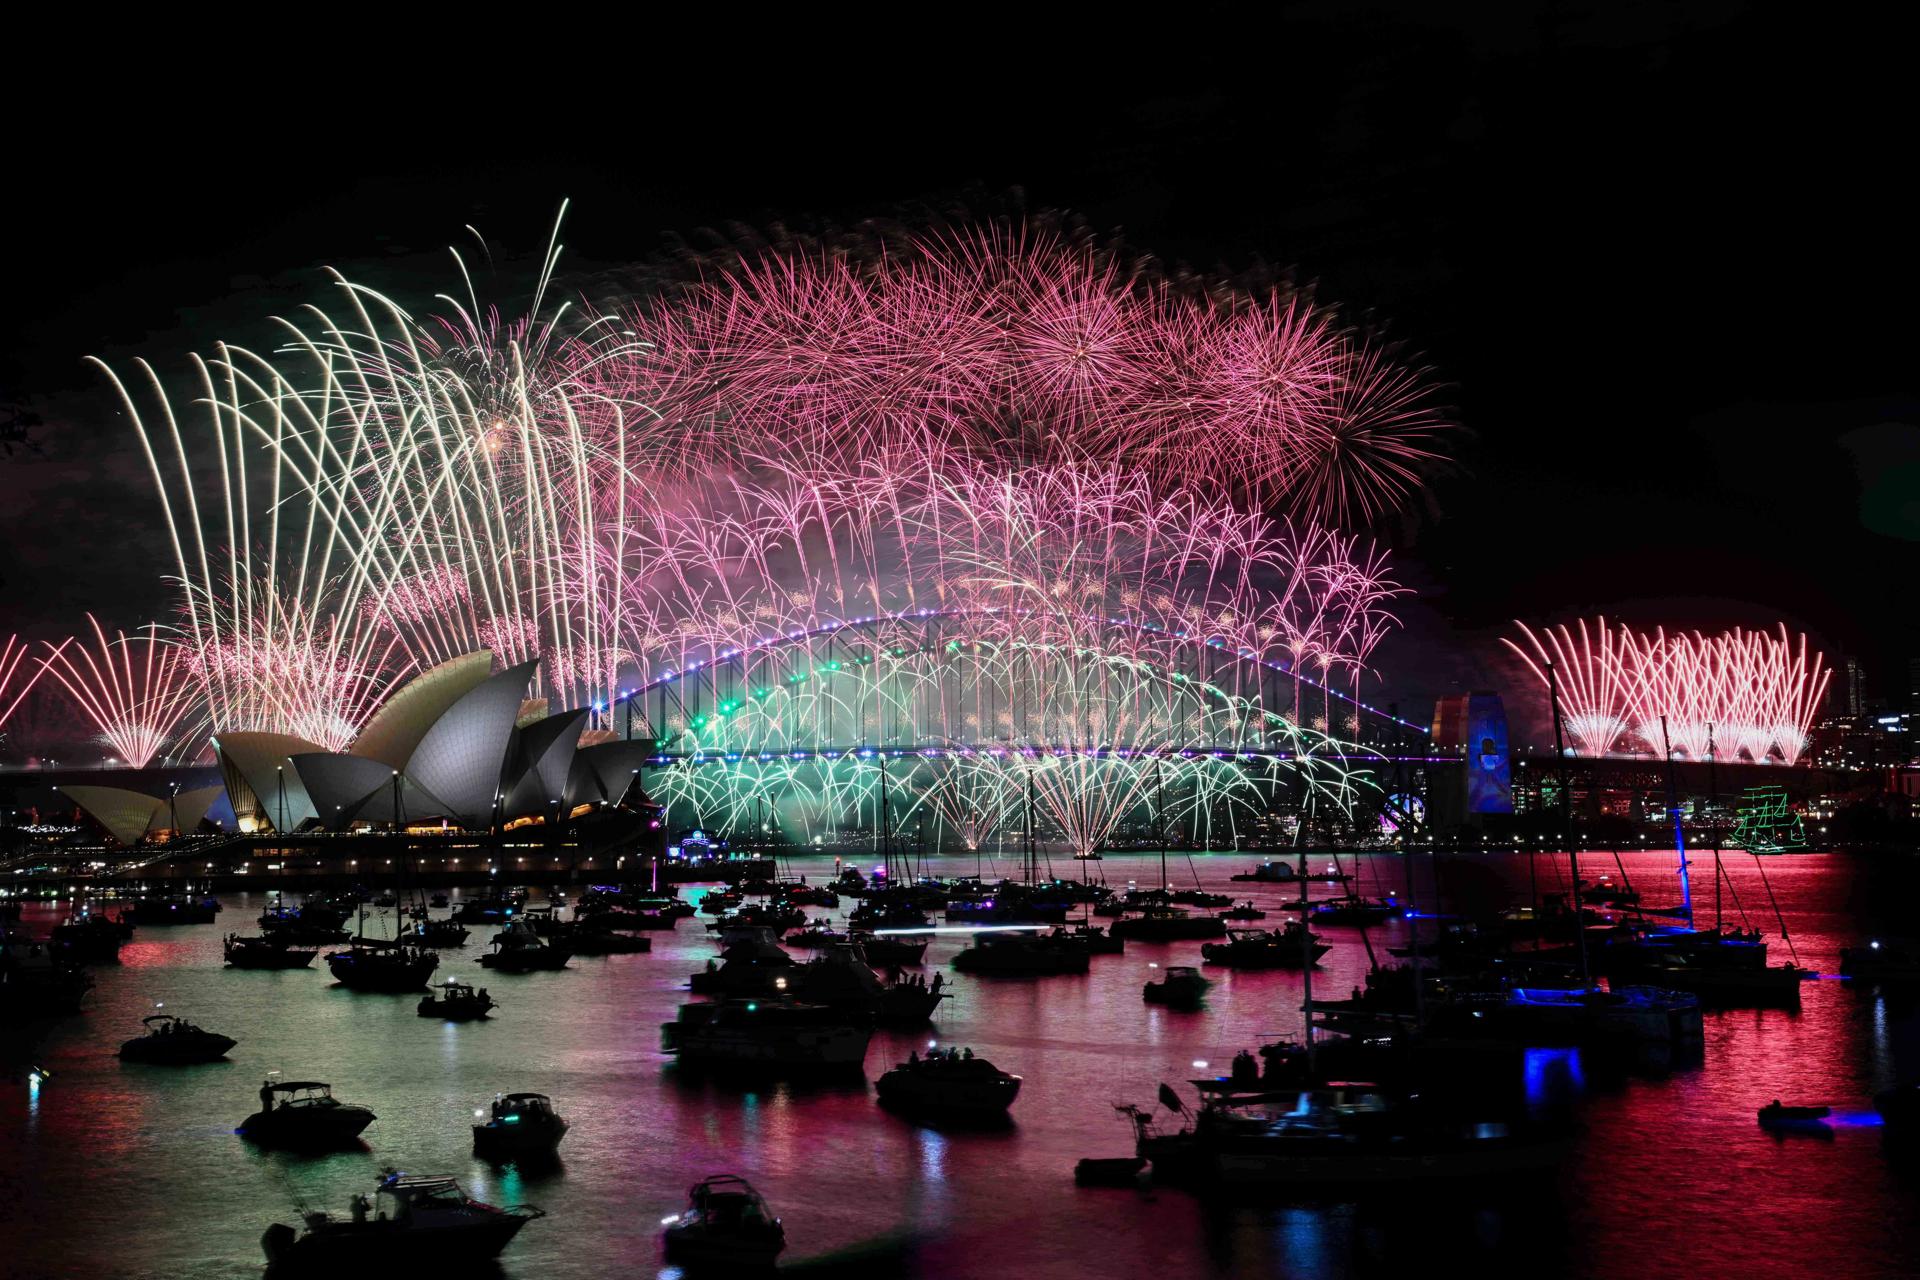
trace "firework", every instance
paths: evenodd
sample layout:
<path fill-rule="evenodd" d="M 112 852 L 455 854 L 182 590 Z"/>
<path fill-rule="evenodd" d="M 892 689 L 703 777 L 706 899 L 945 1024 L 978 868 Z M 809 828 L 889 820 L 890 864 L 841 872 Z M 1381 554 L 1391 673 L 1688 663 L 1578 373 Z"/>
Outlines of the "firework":
<path fill-rule="evenodd" d="M 526 316 L 506 321 L 468 287 L 449 317 L 418 320 L 393 301 L 335 276 L 339 305 L 300 313 L 270 354 L 225 347 L 195 366 L 197 434 L 148 368 L 121 390 L 159 491 L 182 591 L 178 642 L 220 728 L 284 731 L 338 750 L 404 676 L 483 646 L 505 664 L 540 658 L 538 697 L 554 705 L 620 709 L 675 762 L 647 784 L 678 813 L 729 830 L 765 807 L 813 832 L 875 821 L 882 798 L 899 821 L 927 819 L 974 847 L 1031 794 L 1044 824 L 1077 851 L 1091 851 L 1142 806 L 1180 814 L 1193 830 L 1231 831 L 1243 815 L 1313 796 L 1345 808 L 1357 793 L 1362 684 L 1399 592 L 1380 550 L 1344 525 L 1392 509 L 1416 487 L 1442 436 L 1420 377 L 1304 295 L 1177 287 L 1125 256 L 1042 231 L 1000 229 L 926 238 L 868 255 L 788 249 L 715 264 L 686 286 L 601 309 L 546 303 L 555 242 Z"/>
<path fill-rule="evenodd" d="M 1638 633 L 1622 624 L 1615 632 L 1599 617 L 1591 630 L 1582 619 L 1576 633 L 1564 625 L 1537 633 L 1517 622 L 1532 651 L 1505 640 L 1544 684 L 1546 663 L 1552 661 L 1559 684 L 1563 721 L 1577 751 L 1591 756 L 1605 755 L 1625 742 L 1660 754 L 1668 749 L 1692 759 L 1745 757 L 1752 761 L 1794 763 L 1805 753 L 1810 727 L 1832 675 L 1817 652 L 1809 655 L 1807 637 L 1791 638 L 1783 624 L 1775 635 L 1738 629 L 1712 637 L 1699 633 Z"/>
<path fill-rule="evenodd" d="M 42 671 L 51 674 L 98 730 L 100 740 L 131 768 L 144 768 L 171 743 L 180 742 L 204 715 L 188 653 L 171 639 L 163 639 L 156 623 L 131 637 L 119 631 L 111 641 L 95 617 L 87 615 L 94 642 L 90 648 L 81 637 L 48 646 L 50 655 L 40 660 Z"/>
<path fill-rule="evenodd" d="M 912 239 L 864 254 L 796 247 L 718 264 L 685 289 L 626 309 L 635 340 L 612 354 L 597 350 L 581 381 L 647 424 L 649 460 L 681 479 L 723 470 L 746 444 L 777 437 L 790 452 L 831 459 L 874 456 L 900 448 L 957 451 L 998 462 L 1104 461 L 1143 471 L 1161 488 L 1199 489 L 1337 524 L 1368 521 L 1404 503 L 1442 452 L 1446 430 L 1421 373 L 1300 294 L 1247 295 L 1226 287 L 1180 290 L 1109 251 L 1041 231 L 999 229 Z"/>

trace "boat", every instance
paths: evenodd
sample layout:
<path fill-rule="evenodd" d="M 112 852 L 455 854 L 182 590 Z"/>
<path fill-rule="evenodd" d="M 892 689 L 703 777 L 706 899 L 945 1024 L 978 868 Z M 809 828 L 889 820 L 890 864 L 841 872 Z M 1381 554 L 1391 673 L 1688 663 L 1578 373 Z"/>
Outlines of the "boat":
<path fill-rule="evenodd" d="M 1390 894 L 1383 898 L 1371 899 L 1355 896 L 1332 899 L 1311 904 L 1308 914 L 1315 922 L 1330 925 L 1347 925 L 1370 926 L 1401 917 L 1406 909 Z"/>
<path fill-rule="evenodd" d="M 1212 909 L 1227 907 L 1233 903 L 1229 895 L 1212 893 L 1197 889 L 1171 891 L 1168 896 L 1169 901 L 1176 904 Z"/>
<path fill-rule="evenodd" d="M 870 1020 L 880 1026 L 911 1027 L 926 1025 L 948 994 L 942 991 L 943 976 L 936 974 L 930 984 L 920 977 L 883 983 L 875 974 L 858 943 L 848 942 L 833 948 L 792 969 L 779 988 L 804 1002 L 823 1005 Z"/>
<path fill-rule="evenodd" d="M 1211 983 L 1199 970 L 1190 966 L 1174 966 L 1167 969 L 1160 980 L 1147 982 L 1143 987 L 1143 998 L 1146 1003 L 1161 1004 L 1174 1008 L 1195 1009 L 1203 1002 Z"/>
<path fill-rule="evenodd" d="M 997 932 L 974 934 L 971 946 L 958 953 L 952 962 L 954 968 L 963 972 L 1008 976 L 1039 976 L 1088 973 L 1090 966 L 1090 952 L 1087 946 L 1071 939 L 1063 933 L 1038 936 Z"/>
<path fill-rule="evenodd" d="M 878 935 L 871 932 L 856 929 L 850 932 L 849 940 L 859 944 L 868 962 L 877 966 L 913 966 L 922 963 L 929 939 L 923 936 Z"/>
<path fill-rule="evenodd" d="M 515 973 L 565 969 L 572 954 L 571 948 L 565 944 L 544 942 L 525 920 L 517 920 L 493 937 L 491 952 L 480 957 L 482 967 Z"/>
<path fill-rule="evenodd" d="M 798 967 L 794 959 L 775 942 L 773 932 L 763 928 L 745 928 L 733 936 L 717 960 L 709 959 L 705 969 L 690 976 L 688 988 L 696 994 L 733 996 L 772 995 L 787 988 Z"/>
<path fill-rule="evenodd" d="M 285 969 L 310 967 L 319 950 L 313 946 L 302 946 L 273 937 L 246 937 L 231 933 L 223 940 L 223 956 L 227 966 L 240 969 Z"/>
<path fill-rule="evenodd" d="M 1910 944 L 1880 939 L 1871 939 L 1864 945 L 1840 949 L 1840 972 L 1843 978 L 1856 982 L 1893 984 L 1920 981 L 1920 949 Z"/>
<path fill-rule="evenodd" d="M 973 1056 L 971 1050 L 950 1049 L 921 1058 L 914 1054 L 882 1075 L 876 1083 L 877 1099 L 884 1105 L 919 1114 L 960 1119 L 994 1117 L 1005 1113 L 1019 1093 L 1023 1078 L 1000 1070 L 984 1058 Z"/>
<path fill-rule="evenodd" d="M 1889 1139 L 1904 1140 L 1911 1137 L 1920 1119 L 1920 1082 L 1907 1082 L 1876 1093 L 1874 1100 L 1875 1110 L 1881 1117 Z"/>
<path fill-rule="evenodd" d="M 401 941 L 412 946 L 450 949 L 464 946 L 469 936 L 469 930 L 451 918 L 434 920 L 416 916 L 415 922 L 401 933 Z"/>
<path fill-rule="evenodd" d="M 26 1021 L 78 1013 L 83 1000 L 95 983 L 84 970 L 57 953 L 49 945 L 16 936 L 0 937 L 0 1023 Z"/>
<path fill-rule="evenodd" d="M 439 964 L 439 955 L 428 949 L 357 940 L 347 950 L 330 954 L 326 957 L 328 968 L 337 982 L 353 991 L 375 993 L 407 993 L 425 989 L 432 974 Z"/>
<path fill-rule="evenodd" d="M 1151 1163 L 1156 1177 L 1173 1183 L 1215 1187 L 1321 1190 L 1330 1187 L 1378 1185 L 1532 1174 L 1554 1167 L 1570 1147 L 1562 1135 L 1534 1134 L 1502 1119 L 1472 1121 L 1451 1112 L 1427 1111 L 1418 1098 L 1391 1095 L 1370 1083 L 1333 1084 L 1312 1088 L 1271 1088 L 1256 1080 L 1237 1087 L 1209 1081 L 1197 1112 L 1181 1105 L 1175 1092 L 1163 1084 L 1160 1099 L 1186 1122 L 1178 1132 L 1159 1134 L 1144 1111 L 1130 1107 L 1136 1128 L 1139 1155 Z"/>
<path fill-rule="evenodd" d="M 1067 927 L 1064 931 L 1065 936 L 1085 946 L 1091 955 L 1124 954 L 1126 940 L 1099 926 L 1083 923 Z M 1054 930 L 1057 936 L 1062 930 Z"/>
<path fill-rule="evenodd" d="M 1249 929 L 1228 930 L 1226 941 L 1206 943 L 1201 948 L 1204 963 L 1244 969 L 1298 969 L 1314 964 L 1331 949 L 1330 945 L 1322 942 L 1298 921 L 1291 921 L 1281 930 Z"/>
<path fill-rule="evenodd" d="M 858 1069 L 863 1062 L 871 1035 L 871 1027 L 853 1024 L 843 1013 L 825 1006 L 802 1003 L 783 997 L 681 1005 L 676 1020 L 662 1024 L 661 1049 L 686 1063 L 706 1066 L 789 1071 Z"/>
<path fill-rule="evenodd" d="M 1076 1185 L 1094 1187 L 1131 1187 L 1137 1184 L 1139 1174 L 1146 1166 L 1146 1159 L 1136 1156 L 1115 1158 L 1084 1157 L 1076 1163 L 1074 1178 Z"/>
<path fill-rule="evenodd" d="M 1670 957 L 1636 968 L 1634 977 L 1653 986 L 1694 993 L 1716 1007 L 1799 1006 L 1801 998 L 1801 984 L 1816 975 L 1791 963 L 1771 966 L 1723 966 L 1688 964 L 1681 952 Z"/>
<path fill-rule="evenodd" d="M 216 898 L 197 899 L 185 894 L 138 898 L 127 911 L 123 912 L 122 919 L 136 925 L 183 925 L 212 923 L 221 908 Z"/>
<path fill-rule="evenodd" d="M 1777 1098 L 1757 1110 L 1757 1117 L 1760 1127 L 1777 1133 L 1803 1133 L 1830 1137 L 1831 1131 L 1825 1122 L 1832 1112 L 1825 1106 L 1799 1106 L 1783 1105 Z"/>
<path fill-rule="evenodd" d="M 1300 875 L 1294 864 L 1283 861 L 1267 861 L 1256 865 L 1249 872 L 1235 874 L 1229 878 L 1235 882 L 1282 884 L 1295 884 L 1303 881 L 1313 883 L 1345 883 L 1353 878 L 1333 868 L 1320 872 L 1308 872 L 1304 876 Z"/>
<path fill-rule="evenodd" d="M 190 1022 L 172 1015 L 154 1014 L 141 1019 L 147 1033 L 122 1043 L 117 1055 L 123 1060 L 152 1064 L 179 1065 L 211 1062 L 221 1059 L 237 1042 L 230 1037 L 207 1031 Z"/>
<path fill-rule="evenodd" d="M 463 900 L 451 918 L 463 924 L 503 924 L 513 919 L 525 909 L 527 901 L 526 893 L 516 892 Z"/>
<path fill-rule="evenodd" d="M 522 1092 L 495 1096 L 487 1123 L 472 1125 L 473 1152 L 482 1158 L 498 1160 L 552 1155 L 571 1126 L 554 1108 L 550 1097 L 541 1093 Z"/>
<path fill-rule="evenodd" d="M 1249 900 L 1221 912 L 1220 918 L 1231 921 L 1255 921 L 1265 919 L 1268 913 L 1254 905 L 1253 901 Z"/>
<path fill-rule="evenodd" d="M 337 1274 L 344 1268 L 361 1268 L 373 1274 L 397 1273 L 399 1269 L 424 1267 L 437 1273 L 456 1266 L 480 1263 L 498 1256 L 527 1223 L 545 1215 L 529 1205 L 503 1209 L 469 1198 L 452 1177 L 426 1177 L 385 1170 L 373 1197 L 354 1196 L 347 1221 L 338 1220 L 323 1212 L 304 1213 L 304 1232 L 277 1222 L 263 1234 L 262 1243 L 271 1274 Z"/>
<path fill-rule="evenodd" d="M 444 892 L 437 891 L 429 897 L 429 905 L 434 908 L 445 908 L 449 906 L 449 896 Z"/>
<path fill-rule="evenodd" d="M 599 955 L 649 953 L 652 948 L 652 939 L 648 936 L 618 931 L 608 926 L 588 927 L 584 924 L 576 924 L 563 935 L 564 942 L 578 955 Z"/>
<path fill-rule="evenodd" d="M 1178 907 L 1162 906 L 1148 906 L 1115 921 L 1111 928 L 1112 935 L 1127 941 L 1158 942 L 1211 939 L 1226 936 L 1227 923 L 1217 916 L 1193 915 Z"/>
<path fill-rule="evenodd" d="M 786 1242 L 781 1220 L 771 1214 L 763 1198 L 743 1179 L 735 1175 L 717 1175 L 708 1177 L 688 1190 L 688 1209 L 663 1221 L 663 1246 L 668 1262 L 696 1267 L 711 1266 L 737 1271 L 771 1268 Z"/>
<path fill-rule="evenodd" d="M 120 947 L 131 937 L 134 927 L 131 923 L 92 913 L 83 908 L 51 930 L 50 941 L 55 949 L 75 964 L 101 964 L 118 963 Z"/>
<path fill-rule="evenodd" d="M 436 1017 L 452 1021 L 464 1021 L 486 1018 L 498 1004 L 484 988 L 477 990 L 470 984 L 449 977 L 440 987 L 438 995 L 430 993 L 419 1001 L 416 1007 L 417 1015 L 423 1017 Z"/>
<path fill-rule="evenodd" d="M 261 1110 L 244 1119 L 237 1131 L 242 1136 L 259 1144 L 304 1149 L 325 1149 L 351 1143 L 377 1117 L 369 1108 L 333 1098 L 329 1083 L 308 1081 L 277 1082 L 269 1078 L 260 1089 Z"/>

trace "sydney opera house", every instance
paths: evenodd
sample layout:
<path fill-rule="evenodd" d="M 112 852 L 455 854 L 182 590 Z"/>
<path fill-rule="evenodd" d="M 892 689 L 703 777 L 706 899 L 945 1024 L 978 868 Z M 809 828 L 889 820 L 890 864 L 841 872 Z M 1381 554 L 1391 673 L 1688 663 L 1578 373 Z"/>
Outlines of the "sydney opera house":
<path fill-rule="evenodd" d="M 158 798 L 121 788 L 67 785 L 61 791 L 123 845 L 163 831 L 194 832 L 210 814 L 230 811 L 242 834 L 344 833 L 356 830 L 433 829 L 496 834 L 516 827 L 586 815 L 605 806 L 648 807 L 638 776 L 653 743 L 622 740 L 592 725 L 587 707 L 551 712 L 545 700 L 527 698 L 538 660 L 494 671 L 494 654 L 481 649 L 422 672 L 398 688 L 345 751 L 335 752 L 294 735 L 218 728 L 211 737 L 222 784 Z"/>

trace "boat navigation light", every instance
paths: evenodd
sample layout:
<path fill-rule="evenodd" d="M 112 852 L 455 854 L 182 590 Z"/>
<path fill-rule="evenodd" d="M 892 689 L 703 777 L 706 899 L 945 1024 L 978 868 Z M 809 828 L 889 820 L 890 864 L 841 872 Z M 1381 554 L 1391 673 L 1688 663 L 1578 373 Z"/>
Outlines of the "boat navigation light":
<path fill-rule="evenodd" d="M 1206 1069 L 1209 1064 L 1206 1060 L 1194 1060 L 1191 1065 L 1195 1069 Z"/>

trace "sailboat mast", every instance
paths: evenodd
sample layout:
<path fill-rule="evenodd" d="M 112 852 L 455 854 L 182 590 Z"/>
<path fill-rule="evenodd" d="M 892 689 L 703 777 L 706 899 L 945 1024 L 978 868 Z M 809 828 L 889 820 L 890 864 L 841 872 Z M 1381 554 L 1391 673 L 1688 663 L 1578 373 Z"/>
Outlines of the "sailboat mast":
<path fill-rule="evenodd" d="M 1713 811 L 1717 806 L 1717 753 L 1712 722 L 1708 723 L 1709 788 L 1710 792 L 1707 818 L 1712 842 L 1714 869 L 1714 920 L 1716 934 L 1722 926 L 1722 885 L 1723 871 L 1718 830 Z"/>
<path fill-rule="evenodd" d="M 1555 767 L 1559 796 L 1562 834 L 1569 857 L 1569 867 L 1572 883 L 1572 901 L 1582 983 L 1587 986 L 1592 980 L 1587 945 L 1577 848 L 1571 829 L 1570 793 L 1566 777 L 1562 721 L 1557 692 L 1557 676 L 1553 662 L 1547 661 L 1545 665 L 1549 688 L 1550 707 L 1554 732 Z"/>
<path fill-rule="evenodd" d="M 1668 718 L 1663 714 L 1661 720 L 1663 747 L 1666 763 L 1667 800 L 1674 831 L 1676 853 L 1678 858 L 1683 899 L 1682 906 L 1690 929 L 1693 923 L 1689 872 L 1681 809 L 1678 801 L 1675 769 L 1668 731 Z"/>

